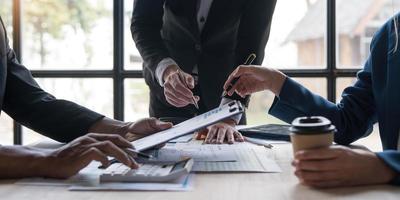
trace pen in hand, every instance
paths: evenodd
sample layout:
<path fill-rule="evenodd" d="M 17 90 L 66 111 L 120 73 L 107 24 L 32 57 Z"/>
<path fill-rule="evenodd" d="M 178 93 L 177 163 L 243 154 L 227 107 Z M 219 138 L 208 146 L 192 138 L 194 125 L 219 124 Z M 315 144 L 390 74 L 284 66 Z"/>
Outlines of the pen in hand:
<path fill-rule="evenodd" d="M 227 89 L 223 92 L 222 97 L 226 97 L 228 93 L 226 92 L 228 91 L 232 89 L 232 88 L 240 78 L 240 75 L 239 77 L 235 77 L 230 83 Z M 256 58 L 256 54 L 252 53 L 253 54 L 250 54 L 243 65 L 251 65 L 255 59 Z"/>
<path fill-rule="evenodd" d="M 189 88 L 189 87 L 186 82 L 187 81 L 183 80 L 183 76 L 180 69 L 179 71 L 178 69 L 178 73 L 179 79 L 180 79 L 182 83 L 184 83 L 187 88 Z M 198 103 L 197 102 L 194 96 L 192 96 L 192 104 L 197 108 L 195 109 L 199 109 Z"/>

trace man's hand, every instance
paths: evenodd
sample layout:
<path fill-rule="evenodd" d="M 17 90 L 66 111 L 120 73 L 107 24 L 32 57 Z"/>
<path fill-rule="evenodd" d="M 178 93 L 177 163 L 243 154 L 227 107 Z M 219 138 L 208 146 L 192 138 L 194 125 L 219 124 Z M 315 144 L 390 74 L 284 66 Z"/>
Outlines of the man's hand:
<path fill-rule="evenodd" d="M 239 142 L 243 142 L 244 140 L 243 136 L 237 131 L 235 127 L 235 123 L 231 120 L 227 120 L 224 122 L 220 122 L 210 126 L 200 131 L 196 134 L 196 139 L 200 140 L 204 139 L 206 144 L 221 144 L 225 142 L 225 141 L 230 144 L 232 144 L 236 141 Z"/>
<path fill-rule="evenodd" d="M 327 188 L 332 187 L 349 186 L 373 184 L 382 184 L 390 182 L 395 176 L 395 172 L 391 169 L 372 152 L 364 150 L 355 150 L 342 146 L 331 146 L 333 147 L 310 150 L 306 150 L 297 152 L 293 161 L 292 164 L 295 168 L 295 175 L 299 178 L 301 183 L 314 187 Z"/>
<path fill-rule="evenodd" d="M 141 138 L 154 133 L 159 132 L 163 130 L 171 128 L 173 126 L 172 123 L 167 122 L 163 122 L 155 118 L 144 118 L 146 119 L 137 120 L 139 121 L 129 123 L 126 127 L 125 132 L 126 132 L 126 136 L 125 137 L 130 141 Z"/>
<path fill-rule="evenodd" d="M 227 92 L 230 97 L 235 92 L 242 97 L 244 97 L 253 93 L 265 90 L 271 90 L 274 94 L 278 96 L 286 78 L 284 74 L 277 70 L 271 68 L 256 66 L 240 66 L 232 72 L 225 83 L 224 88 Z M 237 82 L 233 85 L 229 91 L 227 91 L 233 79 L 240 77 Z"/>
<path fill-rule="evenodd" d="M 67 178 L 79 172 L 83 168 L 93 161 L 97 161 L 101 162 L 103 166 L 108 166 L 109 164 L 108 156 L 114 157 L 120 162 L 133 169 L 138 168 L 138 165 L 132 156 L 123 151 L 123 148 L 133 148 L 130 142 L 123 138 L 122 136 L 114 134 L 111 135 L 107 134 L 96 134 L 93 133 L 80 137 L 58 149 L 54 150 L 48 152 L 39 166 L 40 176 L 55 178 Z"/>
<path fill-rule="evenodd" d="M 166 68 L 163 75 L 164 85 L 164 94 L 168 103 L 176 107 L 184 107 L 190 104 L 194 104 L 193 97 L 197 103 L 200 100 L 199 96 L 195 96 L 191 90 L 195 87 L 194 79 L 191 75 L 186 73 L 179 69 L 179 67 L 175 65 L 171 65 Z"/>
<path fill-rule="evenodd" d="M 94 133 L 117 134 L 126 138 L 130 141 L 161 131 L 172 127 L 171 123 L 162 122 L 155 118 L 147 118 L 139 120 L 135 122 L 124 122 L 112 119 L 107 118 L 105 117 L 94 124 L 90 127 L 89 132 Z"/>

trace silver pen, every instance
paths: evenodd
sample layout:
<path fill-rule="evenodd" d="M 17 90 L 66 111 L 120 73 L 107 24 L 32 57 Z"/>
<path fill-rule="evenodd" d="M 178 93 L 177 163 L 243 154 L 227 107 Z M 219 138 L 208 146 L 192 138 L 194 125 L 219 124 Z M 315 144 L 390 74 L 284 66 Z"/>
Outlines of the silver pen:
<path fill-rule="evenodd" d="M 243 136 L 243 137 L 245 141 L 256 145 L 263 146 L 270 149 L 274 146 L 273 145 L 264 141 L 257 139 L 247 137 Z"/>

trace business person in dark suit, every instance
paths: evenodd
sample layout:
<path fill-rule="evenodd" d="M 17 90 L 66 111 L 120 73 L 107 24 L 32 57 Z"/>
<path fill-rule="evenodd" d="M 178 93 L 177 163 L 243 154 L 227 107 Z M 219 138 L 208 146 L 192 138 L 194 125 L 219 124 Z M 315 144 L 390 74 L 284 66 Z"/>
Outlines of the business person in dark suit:
<path fill-rule="evenodd" d="M 143 66 L 145 79 L 150 88 L 150 116 L 157 117 L 178 117 L 189 118 L 234 100 L 240 100 L 243 104 L 248 105 L 248 98 L 243 98 L 236 96 L 221 99 L 223 83 L 231 72 L 239 65 L 244 62 L 251 53 L 255 53 L 257 57 L 254 63 L 261 64 L 264 57 L 264 51 L 269 35 L 272 17 L 277 0 L 237 0 L 233 1 L 225 0 L 135 0 L 132 17 L 131 30 L 136 46 L 144 60 Z M 202 133 L 207 133 L 206 143 L 222 143 L 226 134 L 228 143 L 233 143 L 234 139 L 243 141 L 242 135 L 233 128 L 240 121 L 240 117 L 229 119 L 210 127 Z M 192 105 L 197 103 L 199 106 L 199 110 Z M 242 117 L 241 123 L 245 123 L 245 117 Z"/>
<path fill-rule="evenodd" d="M 342 146 L 335 146 L 319 149 L 296 152 L 293 164 L 296 168 L 295 174 L 304 184 L 317 187 L 331 187 L 389 183 L 400 185 L 400 77 L 400 49 L 398 45 L 400 41 L 398 28 L 400 25 L 398 21 L 400 13 L 390 20 L 375 34 L 370 47 L 371 53 L 363 68 L 357 75 L 357 80 L 354 85 L 343 90 L 341 103 L 335 104 L 311 92 L 295 81 L 275 69 L 253 66 L 241 66 L 229 76 L 227 83 L 234 77 L 241 77 L 228 93 L 233 95 L 234 91 L 242 96 L 258 91 L 269 90 L 275 93 L 276 97 L 269 113 L 289 123 L 298 116 L 324 116 L 330 119 L 336 127 L 335 142 L 341 145 L 347 145 L 363 137 L 368 136 L 372 131 L 374 123 L 379 122 L 380 136 L 384 151 L 375 153 L 364 150 L 357 150 Z"/>
<path fill-rule="evenodd" d="M 0 108 L 15 120 L 24 125 L 46 136 L 61 142 L 69 142 L 66 146 L 53 150 L 49 150 L 20 146 L 0 146 L 0 178 L 12 178 L 34 176 L 61 178 L 69 177 L 75 174 L 93 160 L 101 161 L 103 165 L 108 166 L 107 156 L 114 157 L 131 168 L 137 168 L 138 166 L 132 156 L 126 153 L 121 149 L 133 146 L 124 137 L 129 133 L 133 136 L 143 136 L 171 127 L 171 124 L 161 122 L 155 119 L 144 119 L 137 122 L 123 122 L 107 118 L 102 115 L 71 102 L 57 99 L 51 95 L 42 90 L 25 67 L 18 63 L 14 52 L 9 46 L 5 28 L 0 16 Z"/>

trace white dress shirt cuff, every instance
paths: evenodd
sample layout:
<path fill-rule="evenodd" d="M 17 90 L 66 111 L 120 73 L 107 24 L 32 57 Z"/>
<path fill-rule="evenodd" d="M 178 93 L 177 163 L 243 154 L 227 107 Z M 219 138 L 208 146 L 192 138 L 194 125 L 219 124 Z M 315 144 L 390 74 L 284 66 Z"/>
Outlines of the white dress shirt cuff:
<path fill-rule="evenodd" d="M 240 121 L 242 117 L 242 114 L 237 114 L 239 115 L 235 115 L 229 118 L 233 120 L 237 123 L 235 124 L 239 124 Z M 221 101 L 220 106 L 227 104 L 228 104 L 233 101 L 236 101 L 228 98 L 223 97 Z"/>
<path fill-rule="evenodd" d="M 168 58 L 165 58 L 158 63 L 157 67 L 155 72 L 156 78 L 161 87 L 164 87 L 163 75 L 167 67 L 171 65 L 176 65 L 178 66 L 176 62 L 171 58 L 167 57 Z"/>

